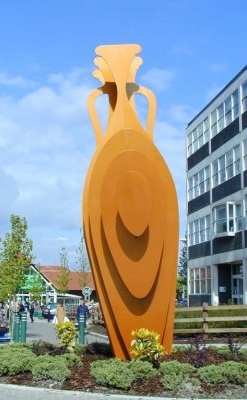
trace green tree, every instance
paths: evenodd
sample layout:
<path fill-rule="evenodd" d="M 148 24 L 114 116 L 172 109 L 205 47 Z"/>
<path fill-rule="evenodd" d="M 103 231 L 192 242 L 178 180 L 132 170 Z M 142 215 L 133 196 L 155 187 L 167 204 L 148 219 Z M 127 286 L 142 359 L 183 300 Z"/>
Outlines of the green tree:
<path fill-rule="evenodd" d="M 32 252 L 33 250 L 33 244 L 32 240 L 28 239 L 27 234 L 28 227 L 26 219 L 16 215 L 12 214 L 10 218 L 11 227 L 11 231 L 5 235 L 5 239 L 0 239 L 0 296 L 1 300 L 6 301 L 10 299 L 14 299 L 16 295 L 24 284 L 26 279 L 26 276 L 29 272 L 29 268 L 33 258 Z"/>
<path fill-rule="evenodd" d="M 80 239 L 78 249 L 76 250 L 77 258 L 77 262 L 76 262 L 78 269 L 78 277 L 79 283 L 82 289 L 85 287 L 87 287 L 91 276 L 92 275 L 88 273 L 92 270 L 91 269 L 86 249 L 84 236 L 83 235 L 83 231 L 84 230 L 80 229 Z"/>
<path fill-rule="evenodd" d="M 61 267 L 57 277 L 56 284 L 57 282 L 59 292 L 63 293 L 67 293 L 68 292 L 68 288 L 70 276 L 70 271 L 68 262 L 68 258 L 67 251 L 65 247 L 64 246 L 61 250 L 60 257 L 60 265 Z"/>
<path fill-rule="evenodd" d="M 184 296 L 187 291 L 187 285 L 188 267 L 187 248 L 187 240 L 185 239 L 182 244 L 182 247 L 180 251 L 179 262 L 178 269 L 177 288 L 177 298 L 184 298 Z"/>

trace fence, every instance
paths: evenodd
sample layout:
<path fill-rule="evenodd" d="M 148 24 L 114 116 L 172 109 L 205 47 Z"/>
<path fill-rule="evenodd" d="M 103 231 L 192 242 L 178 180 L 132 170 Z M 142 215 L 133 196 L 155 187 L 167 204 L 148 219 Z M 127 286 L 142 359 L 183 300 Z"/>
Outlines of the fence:
<path fill-rule="evenodd" d="M 199 334 L 213 334 L 236 333 L 247 333 L 247 305 L 238 305 L 216 306 L 210 306 L 205 302 L 201 307 L 183 307 L 175 309 L 174 330 L 174 335 Z M 93 309 L 91 313 L 92 317 L 92 324 L 104 324 L 103 318 L 99 307 Z M 236 323 L 242 326 L 236 327 Z M 235 314 L 233 316 L 229 315 L 231 313 Z M 213 316 L 214 314 L 218 314 L 222 314 Z M 181 314 L 183 315 L 182 317 L 178 316 Z M 196 317 L 192 315 L 196 313 Z M 224 312 L 226 315 L 223 316 Z"/>
<path fill-rule="evenodd" d="M 210 306 L 205 302 L 202 307 L 198 307 L 176 308 L 176 311 L 174 323 L 174 334 L 211 334 L 234 333 L 247 333 L 247 327 L 246 323 L 247 319 L 247 306 L 245 305 Z M 189 314 L 195 313 L 199 315 L 190 319 Z M 186 316 L 180 318 L 178 313 L 183 313 L 183 309 Z M 229 315 L 231 312 L 235 314 L 233 316 Z M 219 314 L 219 311 L 221 315 L 212 315 L 216 313 Z M 236 325 L 242 325 L 237 328 Z M 183 326 L 187 324 L 187 328 Z"/>

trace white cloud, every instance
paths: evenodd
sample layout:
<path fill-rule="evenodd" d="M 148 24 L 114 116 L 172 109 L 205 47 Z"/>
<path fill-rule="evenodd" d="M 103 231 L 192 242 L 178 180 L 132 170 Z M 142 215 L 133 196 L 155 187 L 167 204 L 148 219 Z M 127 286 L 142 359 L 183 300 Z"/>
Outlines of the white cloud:
<path fill-rule="evenodd" d="M 88 94 L 91 89 L 86 81 L 83 85 L 81 71 L 77 69 L 66 75 L 62 74 L 54 74 L 48 77 L 46 85 L 33 90 L 18 98 L 9 96 L 0 98 L 0 177 L 1 187 L 0 210 L 0 238 L 4 235 L 8 226 L 10 214 L 14 213 L 26 218 L 29 226 L 29 236 L 34 242 L 34 252 L 37 256 L 35 262 L 43 264 L 59 264 L 59 256 L 64 243 L 69 254 L 74 257 L 75 251 L 79 242 L 79 231 L 82 221 L 81 208 L 83 184 L 95 147 L 95 141 L 93 129 L 87 113 L 86 104 Z M 170 110 L 174 120 L 174 125 L 169 125 L 157 120 L 155 132 L 155 142 L 158 148 L 165 158 L 172 172 L 177 188 L 179 198 L 184 199 L 184 176 L 180 174 L 185 168 L 184 160 L 181 156 L 184 152 L 184 133 L 176 127 L 184 117 L 186 110 L 186 106 L 177 106 Z M 172 74 L 156 71 L 153 76 L 164 89 L 172 79 Z M 103 113 L 104 106 L 100 105 L 99 113 Z M 182 204 L 182 214 L 186 205 Z M 146 77 L 151 79 L 152 73 Z"/>
<path fill-rule="evenodd" d="M 25 78 L 21 76 L 10 76 L 9 74 L 0 71 L 0 85 L 12 87 L 21 88 L 29 88 L 34 86 L 35 84 L 36 83 L 32 81 Z"/>
<path fill-rule="evenodd" d="M 152 68 L 140 77 L 140 81 L 145 83 L 146 84 L 156 92 L 159 92 L 167 90 L 176 77 L 176 76 L 175 72 L 171 70 L 165 69 Z"/>

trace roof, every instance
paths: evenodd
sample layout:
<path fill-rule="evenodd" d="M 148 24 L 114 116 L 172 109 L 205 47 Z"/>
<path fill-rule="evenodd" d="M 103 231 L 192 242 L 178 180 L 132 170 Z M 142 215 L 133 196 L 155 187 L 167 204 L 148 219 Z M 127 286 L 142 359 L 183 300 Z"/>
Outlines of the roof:
<path fill-rule="evenodd" d="M 60 272 L 62 268 L 61 266 L 40 266 L 37 268 L 48 281 L 51 282 L 54 287 L 58 288 L 57 280 Z M 68 286 L 68 290 L 71 291 L 77 291 L 82 290 L 83 286 L 82 281 L 81 283 L 82 278 L 82 274 L 81 271 L 70 271 Z M 93 279 L 92 273 L 90 270 L 89 272 L 85 272 L 86 276 L 86 282 L 85 286 L 89 287 L 95 290 L 95 287 Z"/>

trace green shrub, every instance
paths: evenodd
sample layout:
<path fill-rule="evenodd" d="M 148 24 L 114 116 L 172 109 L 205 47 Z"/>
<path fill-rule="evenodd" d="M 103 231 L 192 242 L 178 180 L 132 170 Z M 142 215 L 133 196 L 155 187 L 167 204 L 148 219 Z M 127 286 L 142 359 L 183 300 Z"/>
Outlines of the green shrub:
<path fill-rule="evenodd" d="M 64 322 L 58 323 L 55 327 L 56 332 L 57 330 L 57 334 L 59 341 L 62 346 L 64 346 L 70 350 L 73 350 L 76 344 L 76 342 L 77 332 L 75 323 L 71 321 L 66 321 L 68 322 Z"/>
<path fill-rule="evenodd" d="M 42 357 L 37 357 L 39 358 L 43 357 L 43 359 L 38 361 L 33 367 L 32 369 L 33 379 L 37 381 L 40 380 L 49 380 L 49 379 L 61 382 L 69 378 L 70 376 L 70 371 L 66 362 L 66 360 L 59 358 L 47 356 L 40 356 Z"/>
<path fill-rule="evenodd" d="M 233 384 L 244 385 L 247 380 L 247 364 L 233 361 L 228 361 L 222 363 L 218 365 L 212 365 L 204 367 L 199 368 L 197 372 L 200 380 L 209 384 Z"/>
<path fill-rule="evenodd" d="M 224 372 L 225 372 L 223 367 L 219 364 L 220 365 L 211 365 L 199 368 L 197 372 L 199 379 L 204 382 L 208 384 L 226 384 L 228 380 L 227 379 Z"/>
<path fill-rule="evenodd" d="M 74 348 L 74 352 L 76 355 L 80 357 L 84 354 L 85 350 L 85 346 L 84 344 L 80 344 L 76 343 Z"/>
<path fill-rule="evenodd" d="M 228 356 L 232 353 L 231 352 L 228 346 L 221 346 L 219 347 L 215 346 L 214 349 L 216 352 L 217 353 L 221 355 Z"/>
<path fill-rule="evenodd" d="M 240 354 L 247 362 L 247 348 L 243 348 L 240 350 Z"/>
<path fill-rule="evenodd" d="M 160 364 L 159 372 L 163 375 L 168 374 L 172 375 L 181 374 L 185 376 L 187 374 L 191 372 L 195 371 L 195 367 L 187 363 L 181 363 L 175 360 L 170 361 L 164 362 Z"/>
<path fill-rule="evenodd" d="M 35 359 L 35 354 L 28 348 L 24 346 L 16 345 L 11 345 L 7 346 L 2 346 L 0 353 L 0 376 L 7 375 L 15 375 L 19 373 L 28 372 L 26 371 L 31 371 L 32 366 Z"/>
<path fill-rule="evenodd" d="M 0 376 L 3 376 L 8 375 L 9 367 L 9 362 L 8 358 L 3 359 L 5 358 L 0 357 Z"/>
<path fill-rule="evenodd" d="M 69 367 L 72 366 L 78 366 L 78 367 L 82 365 L 82 363 L 81 358 L 77 355 L 73 353 L 64 353 L 64 354 L 60 356 L 57 356 L 54 358 L 59 359 L 64 359 L 66 363 Z"/>
<path fill-rule="evenodd" d="M 196 370 L 193 366 L 187 363 L 179 363 L 178 361 L 174 360 L 173 361 L 169 361 L 161 363 L 160 366 L 159 371 L 162 375 L 161 381 L 164 388 L 164 389 L 172 391 L 173 390 L 179 386 L 183 381 L 188 374 Z"/>
<path fill-rule="evenodd" d="M 108 360 L 102 360 L 96 361 L 91 364 L 91 373 L 99 384 L 108 386 L 116 388 L 126 389 L 130 388 L 131 384 L 138 379 L 144 380 L 154 376 L 158 373 L 156 369 L 154 369 L 150 363 L 146 361 L 134 360 L 128 362 L 117 359 L 112 359 Z"/>
<path fill-rule="evenodd" d="M 146 328 L 142 328 L 131 332 L 131 334 L 134 338 L 131 343 L 131 347 L 130 352 L 135 358 L 150 362 L 154 364 L 164 355 L 165 351 L 163 346 L 159 342 L 160 335 L 154 331 L 150 331 Z"/>
<path fill-rule="evenodd" d="M 126 389 L 130 388 L 131 384 L 135 380 L 135 376 L 131 368 L 129 368 L 130 363 L 128 362 L 122 361 L 118 359 L 108 359 L 110 360 L 103 361 L 101 360 L 93 362 L 90 367 L 90 371 L 91 373 L 99 384 L 111 387 L 122 389 Z"/>
<path fill-rule="evenodd" d="M 152 364 L 151 363 L 147 361 L 135 360 L 131 360 L 129 363 L 129 368 L 132 372 L 134 376 L 134 380 L 140 379 L 145 380 L 143 379 L 148 379 L 154 376 L 158 373 L 157 369 L 153 368 Z"/>

